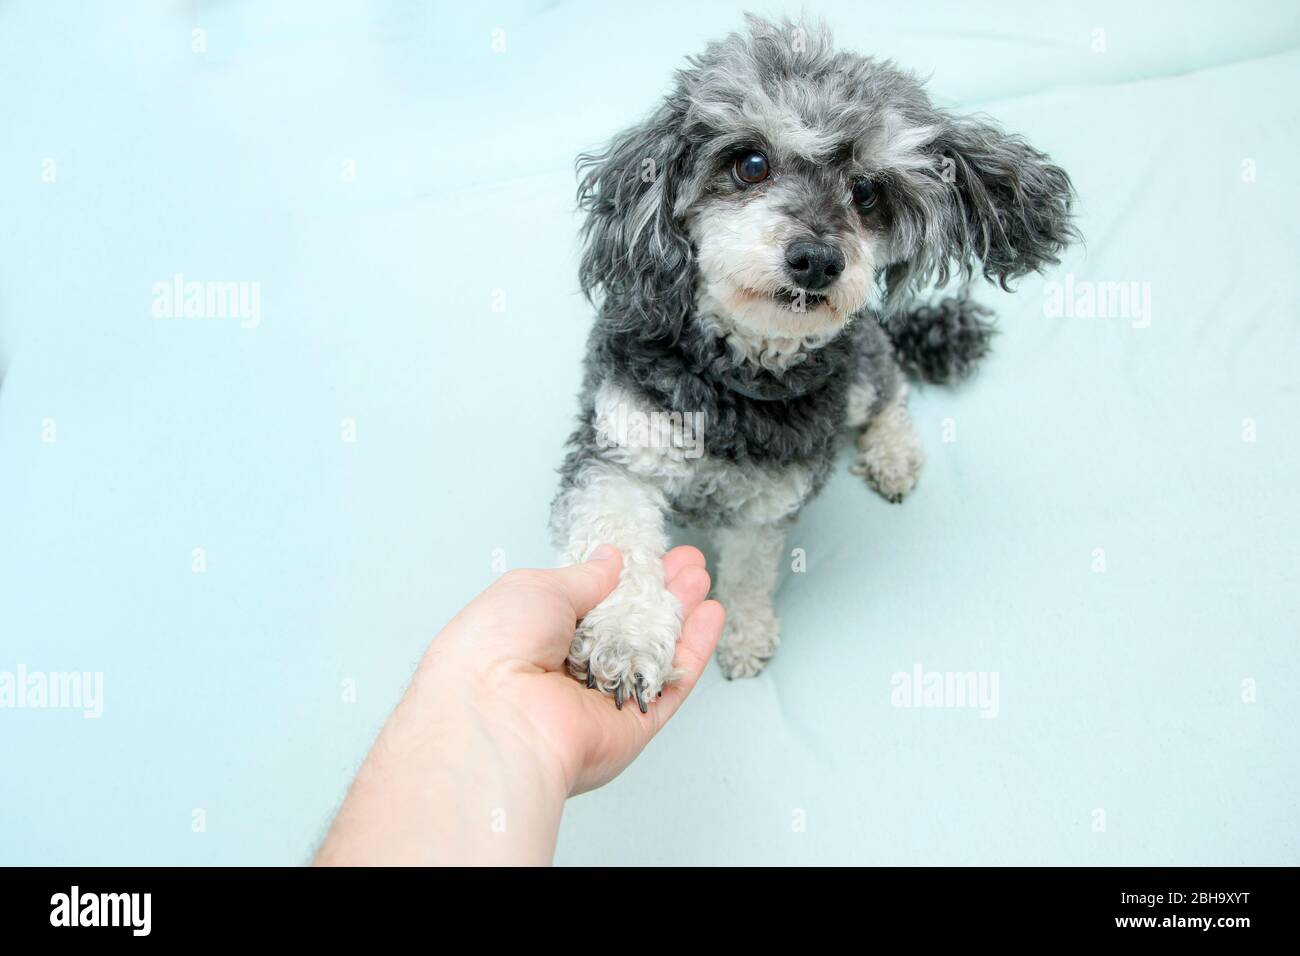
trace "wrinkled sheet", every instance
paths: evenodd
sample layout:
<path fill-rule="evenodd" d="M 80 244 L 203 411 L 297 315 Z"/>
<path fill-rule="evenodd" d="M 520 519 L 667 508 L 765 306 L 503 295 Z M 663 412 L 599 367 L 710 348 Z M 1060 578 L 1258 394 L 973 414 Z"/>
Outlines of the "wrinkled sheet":
<path fill-rule="evenodd" d="M 0 669 L 103 672 L 103 713 L 0 709 L 0 863 L 296 863 L 306 860 L 428 639 L 499 568 L 552 563 L 545 525 L 591 312 L 576 290 L 572 158 L 651 109 L 681 57 L 740 22 L 733 4 L 480 3 L 241 3 L 7 3 L 0 15 Z M 728 684 L 711 665 L 690 705 L 613 785 L 569 802 L 556 859 L 562 864 L 759 863 L 1298 864 L 1299 345 L 1297 300 L 1300 26 L 1294 4 L 814 3 L 846 46 L 892 58 L 928 77 L 937 102 L 990 113 L 1053 155 L 1075 178 L 1085 239 L 1053 273 L 976 294 L 1000 314 L 996 352 L 968 385 L 917 390 L 911 407 L 930 459 L 917 492 L 901 507 L 886 505 L 842 466 L 790 535 L 808 565 L 782 573 L 783 648 L 760 679 Z M 153 286 L 176 277 L 259 283 L 258 322 L 155 316 Z M 997 707 L 898 707 L 900 681 L 916 672 L 996 675 Z M 1067 275 L 1074 289 L 1131 281 L 1150 298 L 1146 315 L 1052 315 Z"/>

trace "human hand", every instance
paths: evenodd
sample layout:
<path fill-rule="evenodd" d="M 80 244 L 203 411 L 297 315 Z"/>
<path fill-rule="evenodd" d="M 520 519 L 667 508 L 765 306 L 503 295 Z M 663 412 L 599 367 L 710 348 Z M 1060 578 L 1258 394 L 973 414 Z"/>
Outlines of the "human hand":
<path fill-rule="evenodd" d="M 660 730 L 691 691 L 712 654 L 723 626 L 724 611 L 718 602 L 705 599 L 711 584 L 703 555 L 693 547 L 677 547 L 663 558 L 666 585 L 682 605 L 683 625 L 674 663 L 682 678 L 668 685 L 643 715 L 635 705 L 618 711 L 608 696 L 588 689 L 565 672 L 565 661 L 577 621 L 607 596 L 617 583 L 623 560 L 614 548 L 600 548 L 589 562 L 555 570 L 521 570 L 507 573 L 456 615 L 431 646 L 416 678 L 443 699 L 473 714 L 488 734 L 515 742 L 528 741 L 537 754 L 553 762 L 561 775 L 566 794 L 573 795 L 603 785 L 622 771 Z"/>
<path fill-rule="evenodd" d="M 710 583 L 700 551 L 682 546 L 663 558 L 667 586 L 682 604 L 684 621 L 674 664 L 682 676 L 642 713 L 635 706 L 618 710 L 608 696 L 588 689 L 565 673 L 565 659 L 578 621 L 615 588 L 623 562 L 614 548 L 600 548 L 587 563 L 560 569 L 509 572 L 467 605 L 431 644 L 404 696 L 390 716 L 358 774 L 315 859 L 321 865 L 432 864 L 542 864 L 552 860 L 564 798 L 607 783 L 631 762 L 688 696 L 712 654 L 723 627 L 722 605 L 705 599 Z"/>

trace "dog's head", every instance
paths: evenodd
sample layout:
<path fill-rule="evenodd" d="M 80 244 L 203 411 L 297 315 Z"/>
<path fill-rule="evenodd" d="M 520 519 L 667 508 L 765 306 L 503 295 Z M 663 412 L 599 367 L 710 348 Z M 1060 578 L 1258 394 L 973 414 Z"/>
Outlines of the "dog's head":
<path fill-rule="evenodd" d="M 631 328 L 671 334 L 697 307 L 754 335 L 814 338 L 838 328 L 879 290 L 885 310 L 925 284 L 976 272 L 1002 283 L 1056 261 L 1058 252 L 1075 234 L 1069 218 L 1073 193 L 1068 176 L 1044 155 L 985 119 L 958 117 L 933 107 L 917 79 L 890 64 L 834 49 L 826 29 L 748 18 L 748 30 L 711 45 L 677 74 L 674 90 L 646 121 L 620 134 L 603 153 L 580 157 L 580 206 L 588 213 L 580 278 L 586 294 L 603 293 L 607 315 Z"/>

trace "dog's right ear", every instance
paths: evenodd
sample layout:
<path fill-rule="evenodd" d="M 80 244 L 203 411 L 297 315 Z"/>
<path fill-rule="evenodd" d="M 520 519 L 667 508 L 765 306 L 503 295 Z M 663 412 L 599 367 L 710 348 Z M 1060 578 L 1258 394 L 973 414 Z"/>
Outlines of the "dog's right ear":
<path fill-rule="evenodd" d="M 589 299 L 602 294 L 602 320 L 618 322 L 629 330 L 654 325 L 674 336 L 691 307 L 694 273 L 690 241 L 675 211 L 677 185 L 686 174 L 687 146 L 682 131 L 682 113 L 667 102 L 643 123 L 621 133 L 601 152 L 581 155 L 576 163 L 579 176 L 578 205 L 587 215 L 582 231 L 584 247 L 580 268 L 581 287 Z"/>

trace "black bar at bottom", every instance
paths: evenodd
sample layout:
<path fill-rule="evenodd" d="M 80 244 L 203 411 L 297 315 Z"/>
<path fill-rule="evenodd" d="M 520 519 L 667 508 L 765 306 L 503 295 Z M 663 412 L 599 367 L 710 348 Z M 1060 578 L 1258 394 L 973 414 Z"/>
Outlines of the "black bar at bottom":
<path fill-rule="evenodd" d="M 0 868 L 0 939 L 51 944 L 75 935 L 78 944 L 151 939 L 173 942 L 276 942 L 339 944 L 352 940 L 375 942 L 394 933 L 415 933 L 430 946 L 466 936 L 488 943 L 512 936 L 543 945 L 636 946 L 636 938 L 658 939 L 661 950 L 681 939 L 686 925 L 698 921 L 732 935 L 731 943 L 756 935 L 775 943 L 774 931 L 785 925 L 808 943 L 830 931 L 855 933 L 864 943 L 885 933 L 924 941 L 923 952 L 936 941 L 1123 939 L 1180 945 L 1197 938 L 1225 945 L 1263 938 L 1296 938 L 1294 870 L 1238 868 L 1006 869 L 642 870 L 629 868 L 597 875 L 581 869 L 490 871 L 143 868 Z"/>

